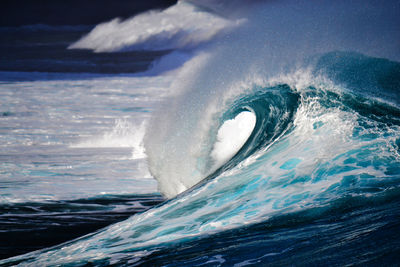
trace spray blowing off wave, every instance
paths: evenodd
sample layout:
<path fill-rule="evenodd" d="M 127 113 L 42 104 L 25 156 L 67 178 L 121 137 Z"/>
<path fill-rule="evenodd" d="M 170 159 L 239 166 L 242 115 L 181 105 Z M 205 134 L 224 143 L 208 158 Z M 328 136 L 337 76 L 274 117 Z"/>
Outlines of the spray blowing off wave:
<path fill-rule="evenodd" d="M 210 158 L 213 142 L 222 123 L 224 110 L 229 110 L 230 102 L 254 86 L 267 84 L 275 77 L 280 77 L 293 72 L 297 69 L 315 71 L 320 69 L 330 73 L 328 78 L 339 77 L 334 75 L 342 66 L 336 66 L 322 60 L 321 56 L 333 51 L 355 51 L 371 56 L 384 57 L 395 60 L 400 59 L 400 54 L 395 44 L 399 42 L 398 29 L 392 26 L 400 23 L 395 11 L 400 9 L 398 4 L 387 3 L 383 5 L 374 1 L 353 1 L 350 6 L 346 1 L 335 2 L 323 1 L 318 3 L 286 1 L 268 3 L 258 3 L 253 9 L 247 10 L 246 22 L 235 30 L 220 36 L 210 43 L 206 49 L 202 49 L 184 66 L 183 70 L 171 87 L 174 94 L 174 99 L 166 101 L 166 105 L 156 112 L 147 130 L 145 141 L 146 152 L 149 157 L 150 170 L 159 183 L 159 188 L 166 196 L 171 197 L 186 190 L 214 172 Z M 281 103 L 291 103 L 290 99 L 286 99 Z M 369 22 L 358 18 L 369 17 Z M 288 109 L 289 114 L 293 114 L 292 107 Z M 277 110 L 272 108 L 271 114 Z"/>

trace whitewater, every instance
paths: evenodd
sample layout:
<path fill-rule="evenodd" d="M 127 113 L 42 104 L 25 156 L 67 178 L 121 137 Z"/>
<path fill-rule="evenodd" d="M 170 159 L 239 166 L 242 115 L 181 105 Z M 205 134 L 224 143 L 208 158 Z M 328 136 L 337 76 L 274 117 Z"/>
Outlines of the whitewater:
<path fill-rule="evenodd" d="M 0 261 L 0 266 L 107 266 L 159 266 L 334 265 L 395 265 L 400 256 L 400 106 L 400 1 L 185 1 L 181 0 L 165 10 L 153 10 L 122 20 L 117 18 L 90 28 L 46 28 L 0 29 L 5 34 L 12 30 L 37 35 L 37 31 L 68 33 L 70 38 L 54 51 L 62 61 L 44 63 L 43 59 L 34 57 L 20 65 L 11 60 L 8 69 L 0 71 L 0 139 L 1 143 L 0 204 L 3 211 L 1 229 L 5 234 L 4 243 L 18 235 L 44 226 L 34 217 L 45 218 L 46 225 L 58 224 L 61 218 L 70 220 L 70 238 L 36 247 Z M 75 233 L 82 222 L 96 220 L 98 225 L 81 234 Z"/>

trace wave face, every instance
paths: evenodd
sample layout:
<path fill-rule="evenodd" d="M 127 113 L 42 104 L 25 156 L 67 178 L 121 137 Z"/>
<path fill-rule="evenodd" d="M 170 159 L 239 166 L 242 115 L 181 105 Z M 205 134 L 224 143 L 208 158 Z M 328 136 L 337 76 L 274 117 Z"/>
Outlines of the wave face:
<path fill-rule="evenodd" d="M 150 172 L 158 180 L 159 190 L 171 199 L 145 212 L 69 243 L 0 262 L 4 264 L 83 265 L 90 263 L 96 265 L 195 265 L 208 264 L 219 265 L 272 264 L 281 265 L 297 263 L 319 265 L 328 263 L 334 265 L 386 262 L 397 262 L 399 253 L 400 139 L 400 110 L 399 106 L 400 70 L 398 43 L 399 2 L 346 1 L 310 3 L 306 1 L 255 2 L 253 8 L 247 9 L 239 16 L 247 22 L 232 31 L 218 34 L 205 46 L 196 48 L 191 57 L 181 68 L 170 88 L 171 96 L 160 107 L 147 126 L 144 141 Z M 225 136 L 234 135 L 242 125 L 246 132 L 228 156 L 223 155 Z M 213 17 L 221 1 L 206 1 L 214 10 L 209 14 Z M 239 12 L 241 5 L 237 1 L 229 10 L 229 15 Z M 255 123 L 240 123 L 242 114 Z M 153 13 L 142 16 L 153 17 Z"/>

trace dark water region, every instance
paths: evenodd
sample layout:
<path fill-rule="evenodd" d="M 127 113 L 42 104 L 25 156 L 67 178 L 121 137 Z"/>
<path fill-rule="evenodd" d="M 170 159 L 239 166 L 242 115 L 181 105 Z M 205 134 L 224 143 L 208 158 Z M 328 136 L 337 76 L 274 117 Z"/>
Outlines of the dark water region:
<path fill-rule="evenodd" d="M 135 195 L 115 196 L 111 195 L 86 199 L 66 201 L 61 200 L 42 203 L 9 203 L 0 205 L 0 259 L 7 258 L 59 244 L 93 232 L 106 226 L 126 219 L 134 214 L 144 211 L 164 201 L 163 196 L 156 194 L 148 194 L 146 195 Z"/>
<path fill-rule="evenodd" d="M 66 1 L 62 0 L 3 0 L 0 11 L 0 26 L 17 26 L 37 24 L 62 25 L 75 25 L 88 24 L 92 25 L 112 19 L 116 17 L 126 18 L 150 9 L 163 9 L 177 2 L 174 0 L 150 0 L 142 1 L 120 0 L 87 0 L 83 1 L 77 0 L 70 0 Z"/>
<path fill-rule="evenodd" d="M 110 53 L 95 53 L 90 50 L 85 50 L 67 49 L 69 45 L 81 38 L 85 34 L 90 31 L 92 27 L 81 26 L 73 27 L 52 27 L 44 25 L 36 25 L 36 26 L 13 28 L 0 28 L 0 71 L 25 72 L 71 73 L 95 73 L 108 74 L 141 72 L 147 70 L 151 65 L 154 60 L 167 53 L 166 51 L 141 51 Z"/>

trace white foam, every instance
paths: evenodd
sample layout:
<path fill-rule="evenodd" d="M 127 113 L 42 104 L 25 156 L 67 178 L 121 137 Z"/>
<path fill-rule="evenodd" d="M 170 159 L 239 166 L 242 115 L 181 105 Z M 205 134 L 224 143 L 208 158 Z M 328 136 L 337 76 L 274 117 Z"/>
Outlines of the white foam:
<path fill-rule="evenodd" d="M 144 151 L 143 139 L 145 132 L 145 120 L 139 125 L 135 125 L 126 120 L 122 119 L 116 119 L 114 128 L 109 132 L 107 132 L 100 136 L 96 137 L 91 137 L 90 139 L 84 140 L 77 144 L 74 144 L 70 147 L 81 148 L 114 148 L 112 147 L 122 148 L 124 147 L 133 149 L 132 154 L 132 159 L 146 158 L 146 155 Z"/>
<path fill-rule="evenodd" d="M 211 155 L 215 162 L 215 168 L 219 167 L 233 157 L 241 148 L 249 138 L 255 126 L 256 122 L 256 117 L 253 112 L 245 111 L 237 115 L 234 119 L 225 121 L 223 125 L 219 128 L 217 137 L 217 141 L 214 145 Z"/>
<path fill-rule="evenodd" d="M 192 48 L 211 39 L 224 29 L 237 25 L 238 22 L 233 22 L 206 11 L 186 2 L 179 1 L 176 5 L 162 11 L 152 11 L 138 15 L 123 22 L 118 18 L 111 21 L 97 25 L 89 34 L 69 47 L 71 49 L 91 49 L 97 52 L 108 52 L 125 50 L 163 50 L 179 48 Z"/>

